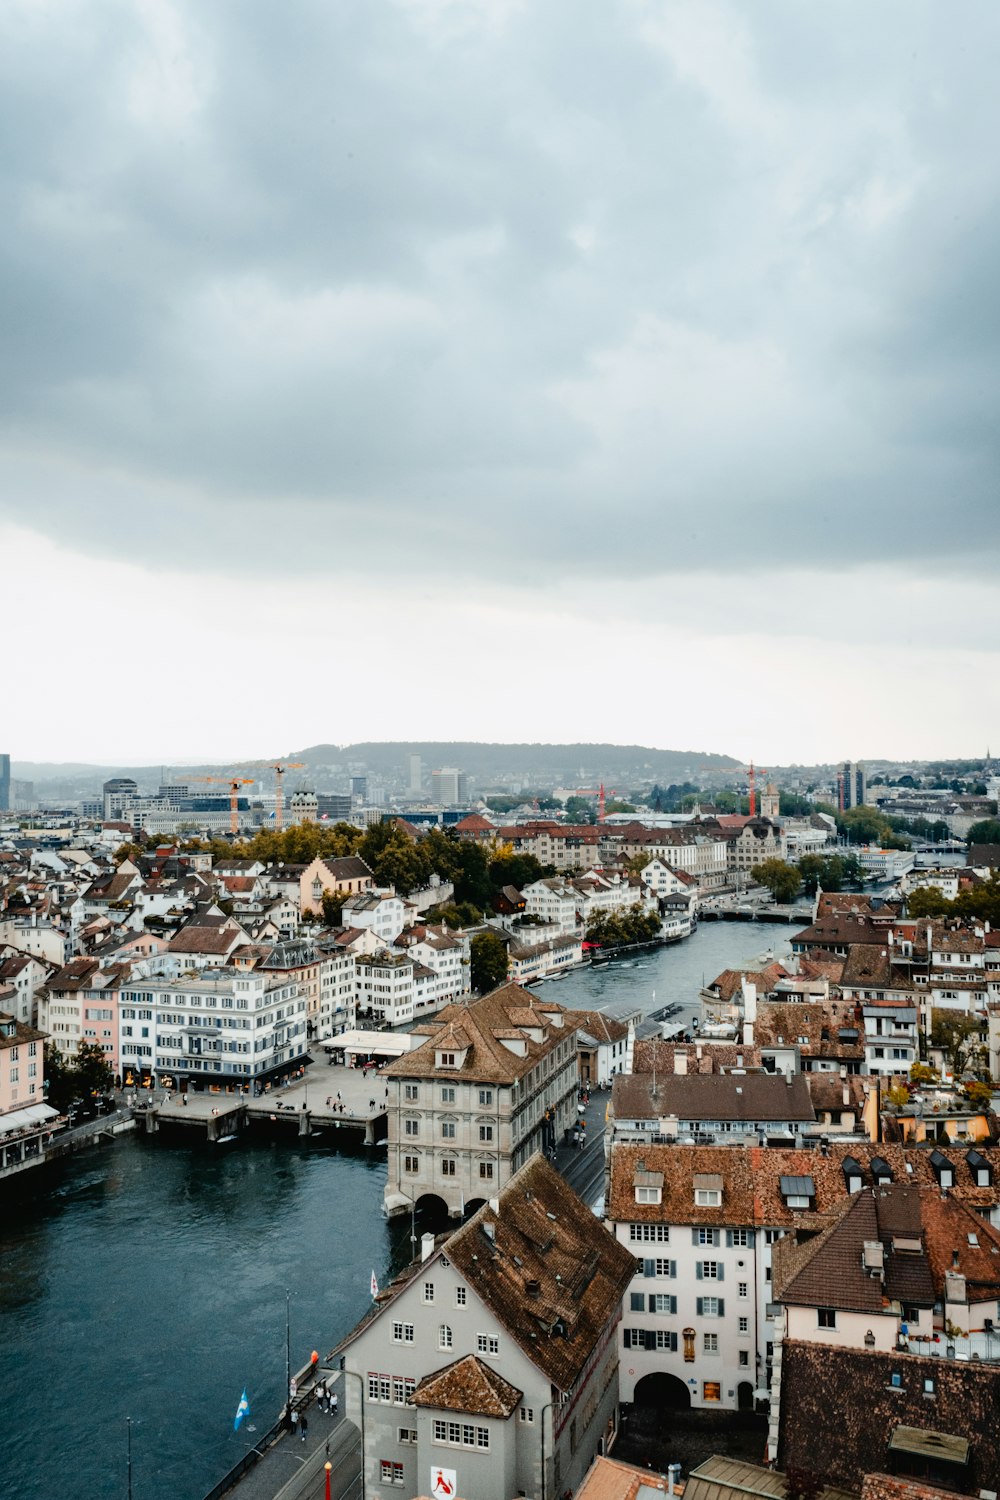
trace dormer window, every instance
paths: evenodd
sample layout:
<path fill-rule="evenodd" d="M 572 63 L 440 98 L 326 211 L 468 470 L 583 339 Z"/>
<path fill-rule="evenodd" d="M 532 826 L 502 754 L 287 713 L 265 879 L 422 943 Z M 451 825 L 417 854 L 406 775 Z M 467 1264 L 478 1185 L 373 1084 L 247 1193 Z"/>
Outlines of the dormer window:
<path fill-rule="evenodd" d="M 722 1176 L 717 1174 L 695 1174 L 693 1183 L 694 1189 L 695 1205 L 702 1207 L 721 1207 L 722 1199 L 723 1183 Z"/>
<path fill-rule="evenodd" d="M 456 1063 L 456 1054 L 452 1052 L 442 1052 L 438 1054 L 438 1066 L 445 1067 L 455 1067 Z"/>
<path fill-rule="evenodd" d="M 635 1187 L 635 1200 L 637 1204 L 654 1205 L 659 1205 L 662 1200 L 662 1189 L 658 1187 L 642 1186 Z"/>

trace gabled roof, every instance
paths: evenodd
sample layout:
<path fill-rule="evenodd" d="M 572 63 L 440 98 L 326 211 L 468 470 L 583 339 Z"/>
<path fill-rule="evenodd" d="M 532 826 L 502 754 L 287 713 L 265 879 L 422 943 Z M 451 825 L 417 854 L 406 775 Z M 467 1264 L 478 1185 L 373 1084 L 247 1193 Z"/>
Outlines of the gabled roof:
<path fill-rule="evenodd" d="M 417 1406 L 487 1417 L 509 1418 L 524 1394 L 476 1356 L 470 1354 L 423 1378 L 414 1391 L 413 1402 Z"/>
<path fill-rule="evenodd" d="M 635 1258 L 592 1214 L 564 1180 L 537 1152 L 511 1179 L 499 1196 L 497 1212 L 488 1203 L 447 1241 L 447 1258 L 535 1365 L 562 1391 L 568 1391 L 579 1377 L 599 1341 L 618 1318 L 622 1297 L 635 1273 Z"/>
<path fill-rule="evenodd" d="M 672 1074 L 650 1074 L 616 1075 L 612 1090 L 612 1114 L 619 1119 L 662 1119 L 671 1115 L 685 1121 L 736 1121 L 748 1124 L 757 1122 L 814 1121 L 815 1115 L 804 1074 L 782 1076 L 762 1072 L 742 1074 L 682 1075 Z"/>
<path fill-rule="evenodd" d="M 423 1078 L 439 1076 L 435 1058 L 440 1049 L 465 1051 L 465 1056 L 458 1070 L 449 1070 L 449 1075 L 482 1082 L 511 1083 L 530 1071 L 548 1050 L 574 1030 L 575 1024 L 558 1004 L 541 1001 L 517 984 L 508 983 L 470 1004 L 452 1004 L 440 1012 L 426 1042 L 391 1064 L 384 1072 L 391 1078 Z M 464 1046 L 444 1040 L 454 1029 L 468 1039 Z M 544 1039 L 538 1043 L 531 1038 L 524 1025 L 542 1029 Z M 524 1047 L 523 1057 L 505 1045 L 505 1040 L 517 1041 Z M 564 1020 L 562 1025 L 552 1025 L 552 1018 Z M 515 1013 L 525 1019 L 520 1024 L 514 1020 Z M 414 1029 L 427 1035 L 424 1027 Z"/>

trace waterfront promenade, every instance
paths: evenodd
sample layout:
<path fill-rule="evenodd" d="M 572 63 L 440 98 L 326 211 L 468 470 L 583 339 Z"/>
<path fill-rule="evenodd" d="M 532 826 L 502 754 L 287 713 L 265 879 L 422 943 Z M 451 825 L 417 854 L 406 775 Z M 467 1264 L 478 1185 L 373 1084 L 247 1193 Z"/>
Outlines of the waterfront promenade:
<path fill-rule="evenodd" d="M 224 1495 L 239 1500 L 322 1500 L 326 1493 L 326 1462 L 331 1463 L 330 1488 L 331 1500 L 353 1500 L 361 1494 L 361 1442 L 358 1427 L 344 1418 L 343 1376 L 321 1366 L 317 1379 L 326 1381 L 330 1391 L 338 1395 L 339 1411 L 335 1416 L 321 1412 L 315 1401 L 313 1381 L 297 1401 L 298 1410 L 306 1414 L 308 1431 L 304 1442 L 299 1431 L 284 1431 L 264 1452 L 254 1466 L 230 1482 L 228 1476 L 211 1490 L 204 1500 L 223 1500 Z"/>
<path fill-rule="evenodd" d="M 300 1136 L 310 1136 L 317 1131 L 359 1130 L 366 1144 L 374 1144 L 384 1133 L 387 1092 L 385 1081 L 377 1070 L 333 1065 L 322 1059 L 304 1066 L 303 1075 L 257 1096 L 221 1092 L 199 1091 L 161 1096 L 141 1104 L 136 1113 L 137 1122 L 151 1134 L 156 1134 L 161 1125 L 200 1127 L 209 1141 L 223 1141 L 242 1132 L 248 1125 L 264 1123 L 284 1127 Z"/>

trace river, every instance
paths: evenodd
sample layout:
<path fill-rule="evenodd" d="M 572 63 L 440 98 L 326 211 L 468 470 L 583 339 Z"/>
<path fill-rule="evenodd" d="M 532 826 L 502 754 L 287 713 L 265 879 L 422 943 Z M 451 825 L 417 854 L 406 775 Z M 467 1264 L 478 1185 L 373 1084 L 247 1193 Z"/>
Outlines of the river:
<path fill-rule="evenodd" d="M 0 1409 L 4 1440 L 0 1495 L 5 1500 L 34 1500 L 69 1491 L 88 1500 L 122 1500 L 126 1493 L 126 1422 L 131 1417 L 134 1500 L 199 1500 L 254 1440 L 254 1433 L 233 1434 L 233 1417 L 244 1385 L 251 1403 L 251 1420 L 261 1433 L 272 1424 L 282 1403 L 285 1367 L 285 1290 L 290 1289 L 291 1366 L 304 1365 L 314 1347 L 324 1356 L 369 1306 L 371 1272 L 383 1283 L 410 1256 L 409 1223 L 381 1217 L 384 1157 L 372 1148 L 257 1141 L 222 1149 L 191 1141 L 186 1134 L 174 1141 L 135 1134 L 13 1180 L 0 1188 Z M 646 1012 L 678 1000 L 690 1015 L 700 985 L 726 967 L 758 959 L 767 948 L 787 954 L 788 927 L 714 923 L 702 925 L 691 939 L 633 961 L 580 970 L 541 989 L 567 1006 L 597 1007 L 611 1000 L 633 1003 Z"/>

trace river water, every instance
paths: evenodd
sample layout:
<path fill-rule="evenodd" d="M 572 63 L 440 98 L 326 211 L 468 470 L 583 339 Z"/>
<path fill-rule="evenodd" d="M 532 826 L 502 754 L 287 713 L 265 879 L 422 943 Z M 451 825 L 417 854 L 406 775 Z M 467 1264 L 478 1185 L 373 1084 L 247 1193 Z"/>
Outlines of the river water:
<path fill-rule="evenodd" d="M 199 1500 L 255 1439 L 253 1432 L 231 1430 L 240 1392 L 247 1387 L 253 1425 L 262 1433 L 278 1415 L 284 1390 L 286 1288 L 289 1297 L 292 1369 L 305 1365 L 314 1347 L 323 1357 L 369 1306 L 371 1272 L 382 1283 L 410 1257 L 409 1223 L 381 1218 L 384 1157 L 377 1149 L 256 1139 L 219 1150 L 184 1133 L 173 1139 L 133 1134 L 0 1186 L 0 1421 L 4 1437 L 0 1482 L 1 1500 L 39 1500 L 69 1492 L 89 1500 L 125 1500 L 127 1419 L 131 1417 L 134 1500 Z M 712 922 L 685 942 L 628 962 L 579 971 L 541 990 L 566 1006 L 594 1007 L 621 999 L 647 1012 L 677 1000 L 689 1011 L 701 984 L 726 967 L 787 951 L 788 928 Z"/>

